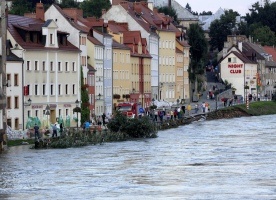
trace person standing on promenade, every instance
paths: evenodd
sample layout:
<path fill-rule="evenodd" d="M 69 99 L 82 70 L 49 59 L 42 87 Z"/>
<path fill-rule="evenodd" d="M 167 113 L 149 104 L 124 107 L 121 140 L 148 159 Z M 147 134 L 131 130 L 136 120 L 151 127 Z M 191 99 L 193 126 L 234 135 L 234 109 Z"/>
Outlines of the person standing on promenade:
<path fill-rule="evenodd" d="M 207 109 L 205 107 L 206 105 L 204 101 L 202 104 L 202 112 L 205 113 L 205 109 Z"/>
<path fill-rule="evenodd" d="M 56 137 L 55 136 L 57 137 L 57 128 L 55 123 L 53 127 L 53 132 L 52 137 Z"/>
<path fill-rule="evenodd" d="M 195 115 L 197 113 L 199 108 L 198 109 L 198 104 L 195 104 Z"/>
<path fill-rule="evenodd" d="M 189 103 L 187 107 L 188 115 L 189 117 L 191 113 L 191 105 Z"/>
<path fill-rule="evenodd" d="M 39 127 L 36 123 L 34 127 L 35 133 L 35 138 L 39 138 Z"/>

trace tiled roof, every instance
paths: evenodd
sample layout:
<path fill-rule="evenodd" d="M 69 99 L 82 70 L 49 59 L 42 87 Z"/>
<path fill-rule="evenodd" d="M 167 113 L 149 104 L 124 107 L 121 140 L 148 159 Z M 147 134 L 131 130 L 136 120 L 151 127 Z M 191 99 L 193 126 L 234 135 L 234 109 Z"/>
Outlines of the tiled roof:
<path fill-rule="evenodd" d="M 256 59 L 260 60 L 264 60 L 264 58 L 261 54 L 265 53 L 265 52 L 262 47 L 261 47 L 258 45 L 248 42 L 243 42 L 242 45 L 242 52 L 249 58 L 253 58 L 251 57 L 256 56 Z"/>
<path fill-rule="evenodd" d="M 89 64 L 87 65 L 88 71 L 93 72 L 98 71 L 91 65 Z"/>
<path fill-rule="evenodd" d="M 120 49 L 130 50 L 131 49 L 127 46 L 123 44 L 121 44 L 119 43 L 114 40 L 113 40 L 112 44 L 112 48 L 119 49 Z"/>
<path fill-rule="evenodd" d="M 94 44 L 100 46 L 104 46 L 102 43 L 95 38 L 90 36 L 88 36 L 87 39 Z"/>
<path fill-rule="evenodd" d="M 175 48 L 176 53 L 184 54 L 183 53 L 183 51 L 179 50 L 181 49 Z"/>
<path fill-rule="evenodd" d="M 86 33 L 88 33 L 90 29 L 88 27 L 80 25 L 81 24 L 76 23 L 76 21 L 73 16 L 70 16 L 70 12 L 63 11 L 58 5 L 54 4 L 52 5 L 59 11 L 61 15 L 63 15 L 66 20 L 74 27 L 80 31 Z"/>
<path fill-rule="evenodd" d="M 276 51 L 275 47 L 269 46 L 264 46 L 263 48 L 265 52 L 271 55 L 272 55 L 273 61 L 276 61 Z"/>
<path fill-rule="evenodd" d="M 32 32 L 34 31 L 41 35 L 42 33 L 42 27 L 45 22 L 41 20 L 37 19 L 14 15 L 9 15 L 8 18 L 8 22 L 7 26 L 8 30 L 17 43 L 23 48 L 26 49 L 39 49 L 56 50 L 56 48 L 51 48 L 47 47 L 41 42 L 38 43 L 30 41 L 28 42 L 23 39 L 19 32 L 19 30 L 23 30 L 25 31 Z M 79 51 L 79 49 L 73 45 L 72 45 L 68 40 L 66 45 L 59 44 L 59 50 L 74 51 Z"/>
<path fill-rule="evenodd" d="M 224 57 L 219 60 L 218 63 L 220 63 L 231 54 L 233 54 L 237 57 L 244 63 L 258 64 L 257 63 L 256 61 L 253 61 L 249 59 L 240 52 L 234 51 L 229 52 L 225 57 Z"/>

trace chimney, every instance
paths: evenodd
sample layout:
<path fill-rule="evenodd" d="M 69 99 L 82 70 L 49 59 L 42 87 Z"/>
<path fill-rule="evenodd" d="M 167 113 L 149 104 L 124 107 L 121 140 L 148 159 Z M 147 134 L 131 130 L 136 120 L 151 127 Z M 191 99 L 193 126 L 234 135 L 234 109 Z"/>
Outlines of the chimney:
<path fill-rule="evenodd" d="M 112 5 L 118 5 L 122 2 L 126 0 L 112 0 Z"/>
<path fill-rule="evenodd" d="M 37 3 L 36 6 L 36 17 L 37 19 L 41 19 L 41 20 L 45 21 L 44 18 L 44 7 L 43 3 L 39 2 L 41 3 Z"/>
<path fill-rule="evenodd" d="M 238 42 L 238 48 L 242 53 L 242 49 L 243 45 L 242 42 Z"/>
<path fill-rule="evenodd" d="M 102 9 L 102 15 L 106 14 L 106 9 Z"/>

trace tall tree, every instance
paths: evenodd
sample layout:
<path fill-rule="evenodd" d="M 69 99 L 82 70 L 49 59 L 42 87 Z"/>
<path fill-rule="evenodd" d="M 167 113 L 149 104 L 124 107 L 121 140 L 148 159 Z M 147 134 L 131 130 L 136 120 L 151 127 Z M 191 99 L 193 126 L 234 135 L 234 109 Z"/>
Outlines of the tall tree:
<path fill-rule="evenodd" d="M 207 57 L 207 41 L 205 37 L 204 32 L 200 25 L 196 24 L 191 24 L 187 34 L 190 47 L 190 58 L 191 60 L 189 70 L 189 76 L 191 81 L 194 82 L 197 74 L 203 74 L 204 72 L 204 68 Z"/>
<path fill-rule="evenodd" d="M 100 18 L 102 15 L 102 9 L 108 10 L 111 6 L 110 0 L 84 0 L 84 1 L 80 3 L 80 7 L 83 11 L 84 18 L 85 17 L 89 17 L 94 16 L 98 18 Z"/>
<path fill-rule="evenodd" d="M 191 12 L 192 10 L 190 5 L 189 4 L 188 2 L 185 7 L 185 8 Z"/>
<path fill-rule="evenodd" d="M 81 78 L 80 82 L 81 80 L 80 86 L 81 84 L 81 124 L 85 123 L 84 122 L 89 120 L 90 119 L 89 115 L 90 117 L 89 102 L 89 97 L 87 89 L 87 85 L 84 84 L 83 73 L 83 69 L 81 66 Z"/>
<path fill-rule="evenodd" d="M 32 6 L 32 2 L 31 2 L 28 0 L 15 0 L 12 2 L 12 6 L 9 12 L 10 13 L 16 15 L 24 16 L 23 15 L 25 14 L 23 13 L 28 13 L 32 11 L 33 10 Z"/>
<path fill-rule="evenodd" d="M 224 45 L 224 43 L 227 39 L 227 36 L 232 34 L 232 33 L 236 28 L 236 16 L 240 15 L 236 12 L 230 9 L 231 10 L 226 10 L 224 16 L 223 14 L 219 20 L 217 20 L 213 21 L 210 26 L 210 31 L 209 35 L 211 39 L 210 42 L 211 50 L 213 50 L 217 49 L 220 51 L 221 51 Z"/>
<path fill-rule="evenodd" d="M 263 27 L 256 28 L 252 33 L 253 39 L 256 41 L 260 42 L 262 46 L 263 45 L 270 45 L 268 46 L 276 45 L 276 37 L 274 32 L 272 31 L 271 30 L 268 26 L 261 26 Z"/>
<path fill-rule="evenodd" d="M 77 0 L 61 0 L 60 4 L 58 5 L 62 8 L 78 8 L 80 4 Z"/>

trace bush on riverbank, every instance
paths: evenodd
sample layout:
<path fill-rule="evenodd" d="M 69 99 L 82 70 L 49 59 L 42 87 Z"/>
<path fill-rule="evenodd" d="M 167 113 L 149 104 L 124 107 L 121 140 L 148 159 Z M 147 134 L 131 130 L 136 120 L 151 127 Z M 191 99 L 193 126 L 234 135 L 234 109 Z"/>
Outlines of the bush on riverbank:
<path fill-rule="evenodd" d="M 131 138 L 149 138 L 156 137 L 156 129 L 155 125 L 149 117 L 145 116 L 140 119 L 135 118 L 133 119 L 128 119 L 126 116 L 119 112 L 117 112 L 114 118 L 109 122 L 107 126 L 110 131 L 110 132 L 117 133 L 123 133 L 127 135 Z"/>

